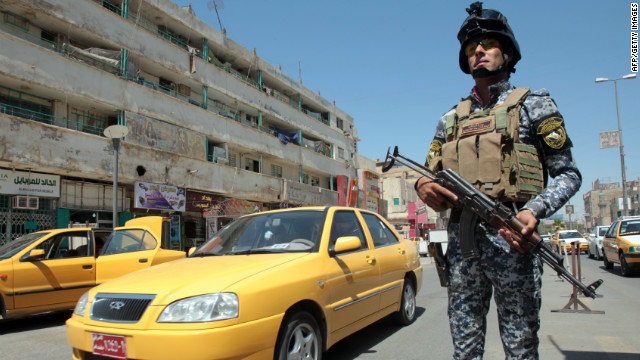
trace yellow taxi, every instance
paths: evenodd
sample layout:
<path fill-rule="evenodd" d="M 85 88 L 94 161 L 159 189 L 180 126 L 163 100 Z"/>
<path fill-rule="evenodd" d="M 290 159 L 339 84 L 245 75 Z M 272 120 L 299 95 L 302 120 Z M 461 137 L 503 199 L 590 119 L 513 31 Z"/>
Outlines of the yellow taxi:
<path fill-rule="evenodd" d="M 424 241 L 426 241 L 421 237 L 411 237 L 410 239 L 417 247 L 419 244 L 419 242 Z"/>
<path fill-rule="evenodd" d="M 551 248 L 555 250 L 559 253 L 564 252 L 571 253 L 571 243 L 577 242 L 578 249 L 578 253 L 583 252 L 581 251 L 587 252 L 588 248 L 588 241 L 581 233 L 576 230 L 560 230 L 551 236 L 550 240 L 550 244 Z"/>
<path fill-rule="evenodd" d="M 604 236 L 602 244 L 604 265 L 606 269 L 612 269 L 615 262 L 621 266 L 621 271 L 623 276 L 630 276 L 640 269 L 640 216 L 622 218 L 614 222 Z"/>
<path fill-rule="evenodd" d="M 214 235 L 186 258 L 157 266 L 107 282 L 88 291 L 79 301 L 72 316 L 66 323 L 68 343 L 72 346 L 74 359 L 84 359 L 92 354 L 112 358 L 161 359 L 321 359 L 324 351 L 343 338 L 390 314 L 398 324 L 409 325 L 416 319 L 416 295 L 422 283 L 422 269 L 415 244 L 401 237 L 387 221 L 374 212 L 346 207 L 302 207 L 252 214 L 239 218 Z"/>
<path fill-rule="evenodd" d="M 164 218 L 155 216 L 129 220 L 124 227 L 117 228 L 113 231 L 109 230 L 86 228 L 71 228 L 40 231 L 25 235 L 0 247 L 0 319 L 14 318 L 37 313 L 74 308 L 81 295 L 95 285 L 124 274 L 164 262 L 185 257 L 185 251 L 164 250 L 161 242 Z"/>

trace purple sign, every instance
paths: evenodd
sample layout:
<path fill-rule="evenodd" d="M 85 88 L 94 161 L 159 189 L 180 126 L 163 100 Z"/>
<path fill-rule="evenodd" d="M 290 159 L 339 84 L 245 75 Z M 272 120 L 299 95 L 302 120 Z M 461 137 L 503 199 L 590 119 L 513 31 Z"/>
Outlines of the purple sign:
<path fill-rule="evenodd" d="M 186 203 L 186 188 L 165 185 L 142 182 L 136 182 L 135 189 L 135 208 L 170 210 L 171 210 L 184 212 Z"/>

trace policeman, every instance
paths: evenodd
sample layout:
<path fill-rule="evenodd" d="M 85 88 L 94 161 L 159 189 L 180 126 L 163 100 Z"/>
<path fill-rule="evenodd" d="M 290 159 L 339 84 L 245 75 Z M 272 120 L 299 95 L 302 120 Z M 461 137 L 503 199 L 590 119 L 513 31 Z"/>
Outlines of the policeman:
<path fill-rule="evenodd" d="M 459 64 L 462 71 L 471 75 L 476 83 L 469 96 L 445 114 L 439 121 L 427 155 L 426 165 L 433 169 L 452 168 L 483 192 L 513 209 L 524 226 L 522 236 L 535 231 L 539 219 L 549 217 L 564 205 L 578 190 L 581 184 L 581 176 L 570 151 L 572 144 L 566 132 L 564 121 L 554 101 L 545 89 L 531 92 L 526 88 L 515 88 L 508 82 L 521 56 L 519 46 L 506 18 L 499 11 L 483 9 L 481 2 L 474 2 L 470 7 L 457 36 L 460 43 Z M 448 232 L 449 241 L 446 259 L 449 267 L 448 312 L 454 349 L 453 359 L 481 359 L 483 355 L 486 329 L 486 317 L 493 292 L 498 315 L 500 334 L 507 359 L 538 359 L 542 265 L 538 257 L 525 251 L 531 244 L 506 229 L 494 229 L 482 221 L 471 223 L 471 232 L 480 252 L 480 256 L 464 258 L 460 250 L 460 209 L 456 207 L 457 196 L 424 176 L 415 185 L 421 200 L 437 211 L 451 210 Z"/>

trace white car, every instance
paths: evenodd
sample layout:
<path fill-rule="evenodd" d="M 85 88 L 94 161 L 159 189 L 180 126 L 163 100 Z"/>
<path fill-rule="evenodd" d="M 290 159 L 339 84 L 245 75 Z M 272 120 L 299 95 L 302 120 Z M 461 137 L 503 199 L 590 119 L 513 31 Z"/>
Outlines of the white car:
<path fill-rule="evenodd" d="M 608 229 L 609 229 L 610 225 L 604 225 L 602 226 L 596 226 L 590 234 L 588 240 L 588 247 L 587 251 L 589 258 L 594 258 L 601 261 L 603 252 L 602 251 L 602 244 L 604 236 Z"/>

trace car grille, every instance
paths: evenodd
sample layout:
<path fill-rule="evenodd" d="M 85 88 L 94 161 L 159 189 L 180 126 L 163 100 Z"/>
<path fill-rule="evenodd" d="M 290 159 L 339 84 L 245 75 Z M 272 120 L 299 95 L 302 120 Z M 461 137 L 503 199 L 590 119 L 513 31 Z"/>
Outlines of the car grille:
<path fill-rule="evenodd" d="M 155 297 L 155 295 L 137 294 L 97 294 L 92 304 L 91 313 L 90 317 L 94 320 L 108 322 L 135 323 L 141 318 L 149 304 Z"/>

